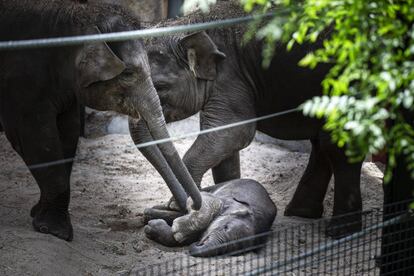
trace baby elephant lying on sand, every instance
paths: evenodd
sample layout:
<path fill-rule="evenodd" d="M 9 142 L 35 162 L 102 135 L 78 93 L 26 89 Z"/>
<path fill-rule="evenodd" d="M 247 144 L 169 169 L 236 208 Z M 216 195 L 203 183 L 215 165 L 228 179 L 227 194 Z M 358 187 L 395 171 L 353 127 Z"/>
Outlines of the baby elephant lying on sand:
<path fill-rule="evenodd" d="M 211 256 L 229 253 L 245 249 L 257 244 L 265 242 L 263 238 L 248 239 L 252 236 L 269 231 L 276 216 L 277 210 L 268 193 L 258 182 L 248 179 L 236 179 L 207 188 L 201 193 L 203 201 L 201 209 L 196 211 L 191 208 L 192 202 L 190 197 L 187 202 L 188 213 L 184 215 L 178 211 L 174 211 L 171 207 L 158 206 L 145 210 L 145 216 L 148 221 L 145 231 L 147 237 L 166 246 L 179 246 L 191 244 L 189 253 L 194 256 Z"/>

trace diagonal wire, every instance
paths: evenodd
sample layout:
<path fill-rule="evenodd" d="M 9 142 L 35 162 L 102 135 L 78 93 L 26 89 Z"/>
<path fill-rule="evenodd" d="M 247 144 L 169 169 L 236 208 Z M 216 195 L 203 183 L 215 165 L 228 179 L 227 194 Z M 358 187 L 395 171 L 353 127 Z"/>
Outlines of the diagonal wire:
<path fill-rule="evenodd" d="M 152 146 L 164 143 L 171 142 L 191 137 L 195 137 L 201 135 L 205 135 L 205 134 L 223 130 L 240 126 L 247 124 L 249 124 L 268 119 L 288 114 L 300 111 L 301 109 L 299 107 L 287 110 L 266 115 L 233 123 L 228 124 L 221 126 L 203 130 L 174 136 L 167 138 L 157 140 L 138 144 L 133 145 L 132 147 L 141 148 Z M 28 166 L 29 169 L 37 169 L 73 162 L 76 158 L 66 158 L 68 159 L 63 159 L 49 162 L 41 163 Z"/>
<path fill-rule="evenodd" d="M 163 143 L 170 142 L 196 136 L 227 129 L 248 124 L 254 123 L 259 121 L 268 119 L 284 115 L 295 112 L 300 111 L 300 107 L 291 109 L 266 115 L 254 118 L 233 123 L 228 124 L 221 126 L 209 129 L 194 132 L 186 133 L 188 134 L 179 135 L 168 138 L 161 139 L 154 141 L 147 142 L 135 145 L 137 148 L 141 148 L 156 145 Z"/>

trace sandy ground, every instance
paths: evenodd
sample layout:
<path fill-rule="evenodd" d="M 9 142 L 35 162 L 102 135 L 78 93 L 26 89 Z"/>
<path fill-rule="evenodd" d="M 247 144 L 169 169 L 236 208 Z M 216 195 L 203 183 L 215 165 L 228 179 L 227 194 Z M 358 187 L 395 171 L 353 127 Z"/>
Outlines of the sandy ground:
<path fill-rule="evenodd" d="M 38 201 L 39 191 L 37 185 L 22 161 L 11 148 L 4 134 L 0 133 L 0 275 L 105 275 L 124 274 L 152 264 L 161 262 L 185 255 L 185 248 L 167 249 L 148 240 L 143 234 L 143 224 L 142 217 L 144 208 L 169 200 L 170 194 L 162 179 L 146 160 L 133 146 L 132 141 L 127 134 L 111 134 L 105 136 L 80 140 L 78 151 L 71 180 L 72 196 L 70 208 L 75 234 L 73 242 L 65 242 L 48 235 L 37 233 L 32 230 L 29 209 Z M 303 146 L 277 145 L 270 139 L 260 137 L 241 153 L 242 167 L 242 176 L 262 182 L 280 211 L 272 229 L 300 224 L 309 223 L 309 220 L 283 217 L 283 211 L 293 193 L 307 162 L 308 156 Z M 364 209 L 379 207 L 382 201 L 381 182 L 382 172 L 372 163 L 364 163 L 361 187 L 364 199 Z M 196 121 L 192 118 L 189 122 L 169 127 L 172 134 L 197 126 Z M 191 138 L 176 142 L 179 151 L 182 155 L 193 142 Z M 328 196 L 325 203 L 327 215 L 331 211 L 332 203 L 332 188 L 329 188 Z M 203 179 L 203 185 L 212 185 L 212 178 L 210 173 Z M 225 257 L 221 262 L 228 262 Z"/>

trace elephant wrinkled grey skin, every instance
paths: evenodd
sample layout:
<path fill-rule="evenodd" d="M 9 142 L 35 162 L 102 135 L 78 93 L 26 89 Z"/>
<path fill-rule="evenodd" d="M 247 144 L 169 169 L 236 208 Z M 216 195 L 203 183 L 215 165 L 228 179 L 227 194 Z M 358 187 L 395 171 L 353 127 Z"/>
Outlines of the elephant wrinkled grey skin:
<path fill-rule="evenodd" d="M 165 117 L 168 122 L 180 120 L 200 112 L 200 127 L 204 130 L 252 118 L 296 108 L 306 100 L 322 94 L 321 82 L 331 67 L 331 64 L 320 64 L 313 70 L 298 66 L 298 62 L 310 51 L 321 46 L 325 32 L 321 34 L 319 40 L 314 44 L 295 45 L 291 51 L 287 51 L 285 45 L 277 44 L 270 66 L 266 69 L 262 67 L 262 41 L 253 41 L 241 46 L 241 42 L 244 31 L 241 26 L 235 28 L 210 30 L 182 36 L 165 37 L 149 40 L 146 44 L 154 84 L 159 94 Z M 362 162 L 349 163 L 344 150 L 332 143 L 329 134 L 322 129 L 323 121 L 306 117 L 299 111 L 278 117 L 199 136 L 185 155 L 183 159 L 197 185 L 200 185 L 203 175 L 211 168 L 216 184 L 232 179 L 240 178 L 240 168 L 239 151 L 250 144 L 257 129 L 277 139 L 296 140 L 310 139 L 312 145 L 310 159 L 293 197 L 285 211 L 285 215 L 312 218 L 320 218 L 323 213 L 323 202 L 331 176 L 335 177 L 334 205 L 333 216 L 362 211 L 362 201 L 360 187 L 360 177 Z M 361 215 L 357 214 L 347 219 L 333 220 L 326 233 L 337 238 L 361 229 Z M 136 142 L 146 142 L 149 137 L 139 124 L 131 127 L 132 138 Z M 149 149 L 144 149 L 146 156 L 156 155 Z M 351 225 L 344 227 L 332 227 L 351 221 Z M 201 21 L 189 15 L 188 22 Z M 217 14 L 211 14 L 210 18 L 215 19 Z"/>
<path fill-rule="evenodd" d="M 80 102 L 99 110 L 112 110 L 126 114 L 136 119 L 142 117 L 148 132 L 155 139 L 167 138 L 168 135 L 158 96 L 151 80 L 147 55 L 140 40 L 112 43 L 88 43 L 78 46 L 0 51 L 0 124 L 12 146 L 20 155 L 29 168 L 41 191 L 40 200 L 31 210 L 34 228 L 38 231 L 51 234 L 65 240 L 73 240 L 73 231 L 68 210 L 70 195 L 70 176 L 80 130 L 79 109 Z M 0 39 L 5 40 L 16 40 L 42 38 L 126 31 L 140 28 L 138 21 L 116 6 L 106 5 L 95 5 L 82 1 L 56 0 L 22 0 L 16 1 L 0 0 Z M 195 205 L 201 205 L 199 192 L 172 143 L 166 143 L 158 148 L 162 158 L 159 165 L 173 172 L 189 194 L 194 196 Z M 173 191 L 186 200 L 186 193 L 182 186 L 171 187 Z"/>
<path fill-rule="evenodd" d="M 276 216 L 277 209 L 266 190 L 256 181 L 248 179 L 236 179 L 209 187 L 208 191 L 202 192 L 203 204 L 198 212 L 191 209 L 192 199 L 188 199 L 189 213 L 183 216 L 177 212 L 175 217 L 161 208 L 157 209 L 152 208 L 145 211 L 145 217 L 149 220 L 144 230 L 147 237 L 166 246 L 179 246 L 191 244 L 190 249 L 190 255 L 203 257 L 244 252 L 243 249 L 250 250 L 255 245 L 262 243 L 266 240 L 266 234 L 270 229 Z"/>

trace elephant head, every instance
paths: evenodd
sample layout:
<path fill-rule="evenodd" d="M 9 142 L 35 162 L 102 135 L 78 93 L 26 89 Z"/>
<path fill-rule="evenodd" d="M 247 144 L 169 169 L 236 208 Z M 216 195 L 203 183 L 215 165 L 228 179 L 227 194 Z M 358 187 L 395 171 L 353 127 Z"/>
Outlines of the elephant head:
<path fill-rule="evenodd" d="M 221 61 L 226 58 L 226 55 L 218 49 L 216 45 L 204 31 L 191 34 L 181 38 L 175 37 L 159 42 L 154 42 L 148 50 L 148 56 L 151 69 L 151 76 L 160 98 L 164 114 L 167 122 L 176 121 L 183 119 L 195 114 L 201 110 L 208 96 L 209 91 L 218 75 L 218 67 Z"/>
<path fill-rule="evenodd" d="M 82 46 L 77 53 L 76 59 L 77 78 L 81 93 L 80 97 L 87 106 L 100 110 L 113 110 L 125 114 L 136 119 L 142 118 L 141 122 L 146 128 L 152 139 L 164 139 L 169 137 L 157 92 L 152 81 L 147 55 L 140 41 L 135 40 L 126 42 L 106 43 L 93 43 Z M 188 193 L 193 199 L 197 209 L 201 204 L 201 198 L 198 190 L 175 148 L 171 142 L 161 144 L 157 147 L 162 155 L 160 166 L 163 170 L 168 170 L 175 174 L 181 183 L 174 182 L 174 186 L 168 185 L 175 195 L 185 201 Z M 184 185 L 184 191 L 180 184 Z"/>
<path fill-rule="evenodd" d="M 199 32 L 180 38 L 174 37 L 167 39 L 162 37 L 160 41 L 156 39 L 149 41 L 146 45 L 152 81 L 161 101 L 162 111 L 167 121 L 176 121 L 190 116 L 197 113 L 202 107 L 205 101 L 210 87 L 217 74 L 217 67 L 220 61 L 225 58 L 225 54 L 219 51 L 217 47 L 208 35 L 204 32 Z M 187 184 L 188 172 L 187 168 L 173 171 L 163 165 L 163 158 L 159 150 L 164 145 L 161 145 L 139 149 L 157 169 L 160 173 L 172 191 L 181 209 L 185 210 L 186 202 L 185 198 L 180 191 L 173 191 L 174 187 L 179 186 L 178 182 L 182 183 L 186 191 L 194 194 L 199 193 L 192 188 L 192 184 Z M 143 121 L 139 122 L 130 120 L 130 130 L 132 139 L 136 143 L 143 143 L 151 141 L 155 138 L 148 131 Z M 189 195 L 193 198 L 192 194 Z"/>
<path fill-rule="evenodd" d="M 191 256 L 200 257 L 207 257 L 220 255 L 228 253 L 236 254 L 240 254 L 239 250 L 243 250 L 247 251 L 257 243 L 256 240 L 254 230 L 251 223 L 241 216 L 235 215 L 237 216 L 228 216 L 220 217 L 211 224 L 205 233 L 201 237 L 200 241 L 193 243 L 189 248 L 189 252 Z"/>

